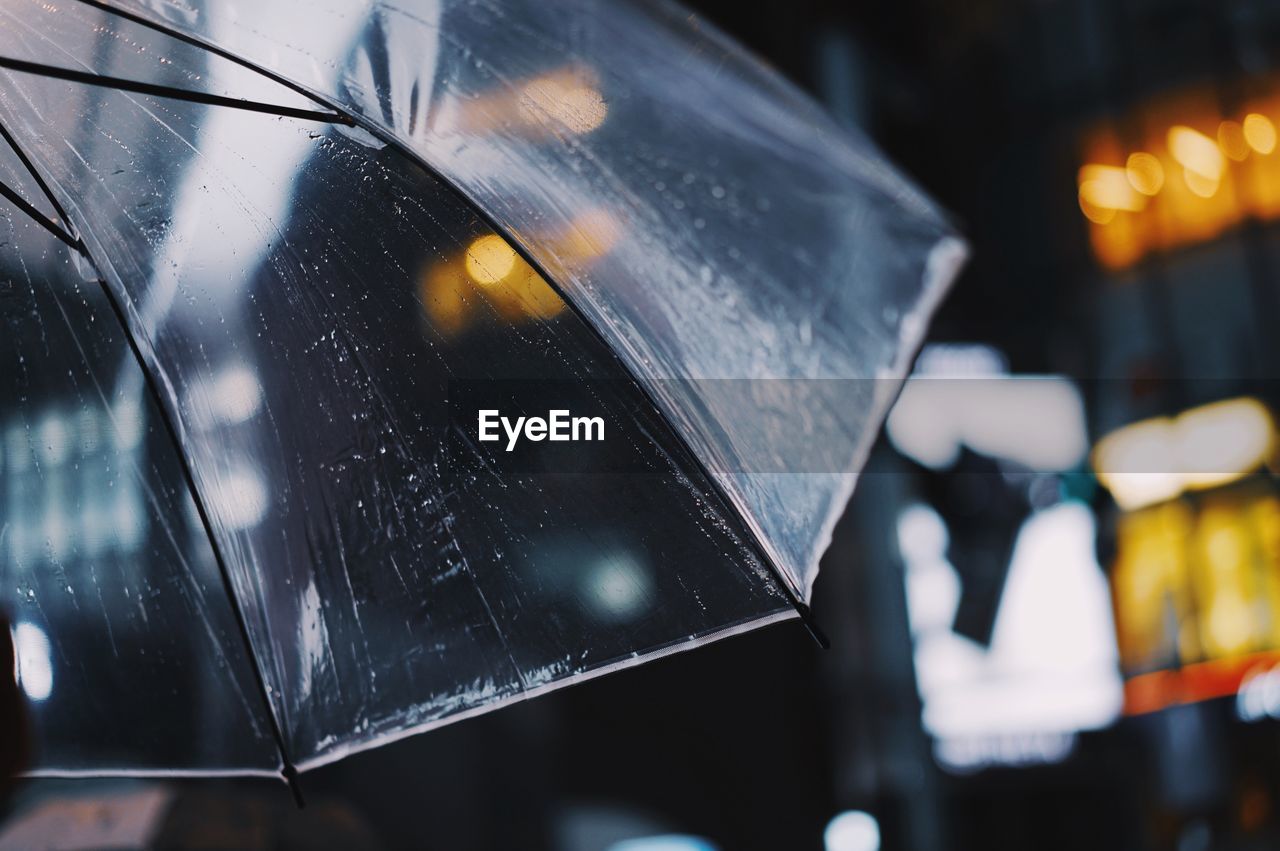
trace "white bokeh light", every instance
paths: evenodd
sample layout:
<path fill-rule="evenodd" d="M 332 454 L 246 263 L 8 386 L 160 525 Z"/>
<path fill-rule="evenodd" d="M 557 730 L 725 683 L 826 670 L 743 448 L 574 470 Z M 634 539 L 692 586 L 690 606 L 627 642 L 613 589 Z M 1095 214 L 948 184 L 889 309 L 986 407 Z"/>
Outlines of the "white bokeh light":
<path fill-rule="evenodd" d="M 826 851 L 879 851 L 881 840 L 878 822 L 871 814 L 861 811 L 851 810 L 840 813 L 829 822 L 824 832 L 824 843 Z"/>
<path fill-rule="evenodd" d="M 15 654 L 15 678 L 29 699 L 38 702 L 46 700 L 51 694 L 53 686 L 53 675 L 50 643 L 46 634 L 39 626 L 26 622 L 20 622 L 12 631 Z"/>

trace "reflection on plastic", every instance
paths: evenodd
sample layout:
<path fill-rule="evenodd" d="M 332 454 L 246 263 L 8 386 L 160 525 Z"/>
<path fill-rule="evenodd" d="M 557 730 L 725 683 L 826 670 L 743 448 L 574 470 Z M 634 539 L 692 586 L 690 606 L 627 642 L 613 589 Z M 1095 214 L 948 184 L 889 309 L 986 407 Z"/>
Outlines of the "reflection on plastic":
<path fill-rule="evenodd" d="M 193 4 L 181 15 L 162 0 L 126 0 L 125 7 L 242 54 L 375 123 L 452 181 L 514 237 L 639 378 L 795 588 L 807 597 L 829 536 L 929 315 L 962 263 L 964 248 L 940 214 L 860 137 L 850 137 L 813 103 L 699 19 L 671 4 L 515 1 L 477 5 L 459 0 L 328 4 L 299 16 L 274 15 L 245 0 Z M 445 337 L 468 325 L 472 303 L 451 273 L 425 272 L 433 298 L 427 312 Z M 768 475 L 744 473 L 766 456 L 783 469 L 818 439 L 847 462 L 835 473 Z M 758 394 L 763 382 L 728 382 L 718 387 L 668 379 L 876 378 L 884 381 L 797 385 L 817 395 Z M 609 228 L 607 252 L 582 251 L 587 219 L 600 214 L 623 225 Z M 379 22 L 336 49 L 331 35 L 360 19 Z"/>
<path fill-rule="evenodd" d="M 13 376 L 23 453 L 59 453 L 67 422 L 84 410 L 119 419 L 114 439 L 132 447 L 78 468 L 113 494 L 137 487 L 132 555 L 102 565 L 64 530 L 90 515 L 66 497 L 68 462 L 31 468 L 4 515 L 24 529 L 15 603 L 47 632 L 56 659 L 77 659 L 46 701 L 46 768 L 273 769 L 281 757 L 269 734 L 277 722 L 289 756 L 303 768 L 657 655 L 795 615 L 770 560 L 802 595 L 923 326 L 964 253 L 937 211 L 860 139 L 845 137 L 815 106 L 719 36 L 665 7 L 612 4 L 339 3 L 309 8 L 233 1 L 175 12 L 170 4 L 123 4 L 273 68 L 355 113 L 398 146 L 364 131 L 10 73 L 0 74 L 0 119 L 21 140 L 82 233 L 93 267 L 23 235 L 0 243 L 6 271 L 26 270 L 42 300 L 12 313 L 17 358 L 47 359 L 44 331 L 57 329 L 62 364 Z M 618 424 L 593 452 L 619 447 L 648 460 L 627 474 L 496 475 L 490 447 L 447 425 L 445 389 L 454 380 L 502 381 L 534 377 L 591 389 Z M 26 56 L 52 42 L 93 71 L 272 102 L 297 102 L 297 93 L 226 60 L 92 7 L 16 0 L 0 30 L 0 53 Z M 73 739 L 116 720 L 86 718 L 90 693 L 119 698 L 123 659 L 171 693 L 145 696 L 161 717 L 126 741 Z M 829 474 L 738 474 L 763 457 L 784 465 L 815 443 L 850 461 Z M 111 313 L 102 313 L 98 275 L 121 309 L 160 397 L 155 410 Z M 638 382 L 656 378 L 877 378 L 827 382 Z M 193 518 L 179 452 L 212 526 L 212 542 Z M 31 553 L 48 551 L 63 571 L 27 571 Z M 242 609 L 248 653 L 226 606 Z M 217 565 L 224 564 L 234 600 L 220 596 Z M 267 696 L 259 695 L 246 663 L 259 669 Z"/>

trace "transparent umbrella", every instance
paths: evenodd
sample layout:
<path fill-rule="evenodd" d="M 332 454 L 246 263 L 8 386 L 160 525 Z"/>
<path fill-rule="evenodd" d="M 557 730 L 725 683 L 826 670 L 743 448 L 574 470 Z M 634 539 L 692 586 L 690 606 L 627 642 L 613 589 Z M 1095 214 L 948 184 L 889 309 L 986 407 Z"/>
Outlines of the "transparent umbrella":
<path fill-rule="evenodd" d="M 0 471 L 0 586 L 13 617 L 20 683 L 34 704 L 39 774 L 260 773 L 283 775 L 571 683 L 806 611 L 818 559 L 928 317 L 964 255 L 943 217 L 862 139 L 838 130 L 811 102 L 678 6 L 608 2 L 215 2 L 4 0 L 0 4 L 0 177 L 7 202 L 0 216 Z M 480 412 L 564 422 L 564 442 L 484 428 Z"/>

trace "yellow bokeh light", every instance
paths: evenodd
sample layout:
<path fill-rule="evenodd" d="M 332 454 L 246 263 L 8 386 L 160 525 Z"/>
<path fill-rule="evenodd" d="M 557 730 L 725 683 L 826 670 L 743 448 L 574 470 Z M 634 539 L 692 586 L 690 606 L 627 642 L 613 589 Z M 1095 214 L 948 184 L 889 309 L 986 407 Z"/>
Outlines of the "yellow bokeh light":
<path fill-rule="evenodd" d="M 1192 659 L 1199 657 L 1199 637 L 1193 620 L 1188 617 L 1193 607 L 1187 540 L 1191 532 L 1193 519 L 1186 507 L 1176 502 L 1120 516 L 1117 525 L 1117 557 L 1112 566 L 1112 585 L 1115 599 L 1117 637 L 1123 665 L 1128 669 L 1149 667 L 1169 654 L 1171 639 L 1175 640 L 1183 658 Z M 1168 625 L 1171 614 L 1176 621 L 1192 628 L 1178 630 L 1174 637 L 1169 634 Z"/>
<path fill-rule="evenodd" d="M 1169 500 L 1186 492 L 1211 488 L 1242 478 L 1270 462 L 1275 451 L 1275 426 L 1269 410 L 1263 403 L 1253 398 L 1238 398 L 1204 405 L 1186 411 L 1175 418 L 1156 418 L 1129 424 L 1099 439 L 1091 455 L 1091 463 L 1100 482 L 1108 489 L 1120 507 L 1129 511 Z"/>
<path fill-rule="evenodd" d="M 424 312 L 432 327 L 446 339 L 455 337 L 485 316 L 510 324 L 551 319 L 566 309 L 566 303 L 552 286 L 498 234 L 488 234 L 477 238 L 464 251 L 445 260 L 431 263 L 423 271 L 419 285 L 419 295 Z"/>
<path fill-rule="evenodd" d="M 1092 222 L 1098 225 L 1106 225 L 1111 223 L 1116 217 L 1116 210 L 1111 208 L 1106 208 L 1098 207 L 1089 202 L 1082 191 L 1079 198 L 1080 208 L 1085 216 Z"/>
<path fill-rule="evenodd" d="M 1209 177 L 1190 169 L 1185 169 L 1183 173 L 1184 182 L 1189 190 L 1198 197 L 1206 199 L 1212 198 L 1217 192 L 1220 186 L 1220 179 Z"/>
<path fill-rule="evenodd" d="M 476 239 L 465 252 L 465 266 L 467 277 L 479 287 L 481 293 L 502 319 L 512 323 L 529 319 L 549 319 L 560 313 L 566 306 L 562 298 L 506 241 L 496 234 L 489 234 Z"/>
<path fill-rule="evenodd" d="M 1116 555 L 1110 570 L 1118 644 L 1123 670 L 1133 677 L 1127 686 L 1130 711 L 1152 711 L 1168 704 L 1223 696 L 1238 686 L 1199 673 L 1241 673 L 1260 664 L 1269 671 L 1280 656 L 1280 502 L 1264 482 L 1209 493 L 1194 501 L 1174 501 L 1120 515 L 1116 525 Z M 1195 675 L 1181 680 L 1149 680 L 1193 668 L 1201 669 Z M 1137 694 L 1131 686 L 1146 677 L 1155 690 Z M 1220 669 L 1207 667 L 1217 662 L 1229 663 Z M 1266 654 L 1266 658 L 1249 658 L 1253 654 Z"/>
<path fill-rule="evenodd" d="M 1280 175 L 1280 158 L 1254 156 L 1239 122 L 1223 121 L 1206 99 L 1189 96 L 1150 107 L 1135 126 L 1146 129 L 1132 140 L 1120 137 L 1113 123 L 1100 126 L 1087 136 L 1083 152 L 1085 165 L 1079 172 L 1078 202 L 1089 225 L 1089 243 L 1094 257 L 1103 268 L 1117 270 L 1132 266 L 1151 253 L 1214 239 L 1248 215 L 1280 215 L 1280 181 L 1272 182 L 1272 172 L 1259 169 L 1270 163 Z M 1250 111 L 1265 115 L 1278 111 L 1259 102 Z"/>
<path fill-rule="evenodd" d="M 1145 196 L 1141 194 L 1130 184 L 1126 169 L 1114 166 L 1096 165 L 1085 165 L 1079 172 L 1079 193 L 1082 201 L 1094 207 L 1112 210 L 1139 211 L 1145 208 L 1147 201 Z"/>
<path fill-rule="evenodd" d="M 1125 171 L 1128 182 L 1136 190 L 1146 196 L 1154 196 L 1158 194 L 1164 183 L 1164 170 L 1158 158 L 1147 152 L 1135 152 L 1128 157 Z"/>
<path fill-rule="evenodd" d="M 520 79 L 505 79 L 458 102 L 456 114 L 447 117 L 437 116 L 431 130 L 455 129 L 468 134 L 514 133 L 527 138 L 540 139 L 559 134 L 584 135 L 598 129 L 608 118 L 609 106 L 602 89 L 598 72 L 586 65 L 572 64 Z"/>
<path fill-rule="evenodd" d="M 1270 119 L 1258 113 L 1251 113 L 1243 119 L 1242 129 L 1244 137 L 1250 147 L 1259 153 L 1265 155 L 1271 154 L 1275 150 L 1277 142 L 1277 131 Z"/>
<path fill-rule="evenodd" d="M 494 234 L 489 234 L 476 239 L 466 250 L 465 261 L 466 272 L 473 281 L 484 286 L 488 286 L 498 283 L 511 274 L 520 259 L 516 251 L 512 248 L 500 237 Z"/>
<path fill-rule="evenodd" d="M 425 269 L 420 279 L 419 294 L 424 311 L 434 328 L 447 338 L 454 336 L 461 332 L 469 322 L 471 307 L 466 292 L 472 288 L 467 282 L 460 263 L 455 261 L 433 263 Z"/>
<path fill-rule="evenodd" d="M 519 104 L 521 113 L 530 124 L 544 124 L 549 122 L 572 133 L 580 135 L 588 133 L 600 127 L 607 117 L 608 107 L 600 91 L 589 81 L 575 77 L 573 73 L 561 72 L 534 79 L 521 89 Z"/>
<path fill-rule="evenodd" d="M 1271 460 L 1274 444 L 1274 425 L 1269 409 L 1260 401 L 1249 397 L 1207 404 L 1180 414 L 1177 451 L 1184 464 L 1183 476 L 1187 489 L 1204 489 L 1235 480 L 1257 469 Z"/>
<path fill-rule="evenodd" d="M 503 280 L 499 286 L 486 288 L 483 293 L 501 317 L 512 322 L 530 319 L 550 319 L 564 310 L 566 305 L 560 295 L 531 267 L 522 260 L 516 272 Z"/>
<path fill-rule="evenodd" d="M 1103 437 L 1091 452 L 1091 462 L 1098 480 L 1110 491 L 1117 504 L 1124 510 L 1133 510 L 1173 499 L 1182 492 L 1183 484 L 1176 467 L 1176 433 L 1173 419 L 1156 418 L 1127 425 Z"/>
<path fill-rule="evenodd" d="M 1239 162 L 1245 160 L 1249 153 L 1249 146 L 1242 127 L 1240 123 L 1230 120 L 1225 120 L 1219 125 L 1218 134 L 1218 143 L 1224 154 L 1232 160 Z"/>
<path fill-rule="evenodd" d="M 598 259 L 608 253 L 622 236 L 622 226 L 613 214 L 602 208 L 593 208 L 575 217 L 563 239 L 557 241 L 555 246 L 558 253 L 579 261 L 586 261 Z"/>
<path fill-rule="evenodd" d="M 1167 136 L 1167 145 L 1171 155 L 1186 170 L 1216 183 L 1221 180 L 1226 166 L 1225 157 L 1215 141 L 1202 133 L 1184 125 L 1177 125 L 1169 129 Z"/>

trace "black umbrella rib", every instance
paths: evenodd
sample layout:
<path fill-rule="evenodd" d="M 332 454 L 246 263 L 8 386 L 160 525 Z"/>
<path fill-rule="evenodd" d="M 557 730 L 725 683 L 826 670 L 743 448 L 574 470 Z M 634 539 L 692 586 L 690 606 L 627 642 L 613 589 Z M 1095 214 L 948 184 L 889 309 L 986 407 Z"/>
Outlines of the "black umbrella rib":
<path fill-rule="evenodd" d="M 46 182 L 22 148 L 16 141 L 4 124 L 0 122 L 0 136 L 19 159 L 24 167 L 55 211 L 62 223 L 63 228 L 69 233 L 74 233 L 74 228 L 64 209 Z"/>
<path fill-rule="evenodd" d="M 179 100 L 207 105 L 231 108 L 258 113 L 328 123 L 352 125 L 350 117 L 342 113 L 299 108 L 230 97 L 103 75 L 7 57 L 0 56 L 0 68 L 51 78 L 122 91 Z"/>
<path fill-rule="evenodd" d="M 0 181 L 0 195 L 9 201 L 20 210 L 29 218 L 46 230 L 56 238 L 77 251 L 81 250 L 80 242 L 61 227 L 49 219 L 27 201 L 17 192 L 2 181 Z"/>
<path fill-rule="evenodd" d="M 76 0 L 83 4 L 194 47 L 227 60 L 294 92 L 317 105 L 327 112 L 332 111 L 341 116 L 337 123 L 355 125 L 344 111 L 338 110 L 302 86 L 283 76 L 246 60 L 232 52 L 189 35 L 171 27 L 158 23 L 140 15 L 99 0 Z"/>

